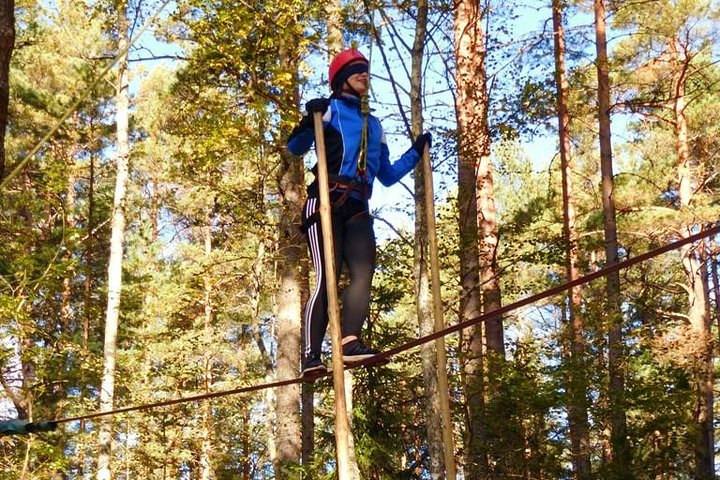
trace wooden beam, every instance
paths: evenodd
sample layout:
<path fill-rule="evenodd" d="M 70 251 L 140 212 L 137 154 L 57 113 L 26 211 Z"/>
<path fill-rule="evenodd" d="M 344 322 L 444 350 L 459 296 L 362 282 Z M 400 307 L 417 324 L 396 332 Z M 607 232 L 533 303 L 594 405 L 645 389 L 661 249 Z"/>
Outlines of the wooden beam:
<path fill-rule="evenodd" d="M 429 147 L 426 143 L 422 157 L 425 183 L 425 206 L 430 260 L 433 304 L 434 328 L 436 332 L 444 330 L 443 308 L 441 296 L 441 288 L 434 203 L 434 194 L 432 172 L 430 161 Z M 445 468 L 447 480 L 456 480 L 452 418 L 450 413 L 446 350 L 444 337 L 440 337 L 435 340 L 437 359 L 438 391 L 440 399 Z"/>
<path fill-rule="evenodd" d="M 316 151 L 318 170 L 318 181 L 320 197 L 320 211 L 325 269 L 326 286 L 328 301 L 328 310 L 332 348 L 332 372 L 335 395 L 335 433 L 338 480 L 349 480 L 350 478 L 349 425 L 346 407 L 346 398 L 344 380 L 344 369 L 342 357 L 342 345 L 340 315 L 340 310 L 337 289 L 335 260 L 327 165 L 322 116 L 321 112 L 313 112 Z"/>

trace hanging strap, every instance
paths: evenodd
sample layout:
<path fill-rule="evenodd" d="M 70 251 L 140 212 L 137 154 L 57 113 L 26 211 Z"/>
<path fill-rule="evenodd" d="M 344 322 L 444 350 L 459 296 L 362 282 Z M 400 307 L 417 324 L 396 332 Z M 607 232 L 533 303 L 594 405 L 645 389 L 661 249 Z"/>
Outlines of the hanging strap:
<path fill-rule="evenodd" d="M 371 40 L 368 63 L 368 87 L 366 93 L 360 96 L 360 109 L 362 117 L 362 126 L 360 142 L 360 147 L 357 162 L 356 179 L 360 179 L 364 189 L 364 197 L 367 198 L 367 176 L 366 172 L 368 148 L 368 127 L 370 111 L 368 94 L 370 86 L 370 74 L 369 69 L 371 65 L 372 53 L 372 42 Z M 358 48 L 356 40 L 352 42 L 352 47 L 356 49 Z"/>
<path fill-rule="evenodd" d="M 360 144 L 360 148 L 357 163 L 357 173 L 363 175 L 365 174 L 367 162 L 368 136 L 368 127 L 370 110 L 369 105 L 368 95 L 366 94 L 361 96 L 360 108 L 362 117 L 362 126 Z"/>

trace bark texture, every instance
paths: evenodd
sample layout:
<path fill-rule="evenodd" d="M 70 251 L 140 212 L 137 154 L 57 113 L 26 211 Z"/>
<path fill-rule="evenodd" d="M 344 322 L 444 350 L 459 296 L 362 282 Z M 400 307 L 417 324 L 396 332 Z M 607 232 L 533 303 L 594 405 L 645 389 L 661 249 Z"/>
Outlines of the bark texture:
<path fill-rule="evenodd" d="M 570 282 L 580 278 L 578 235 L 576 228 L 576 216 L 574 204 L 573 173 L 573 164 L 570 140 L 570 119 L 567 102 L 568 85 L 565 64 L 565 42 L 563 26 L 563 8 L 561 0 L 552 0 L 554 40 L 558 127 L 562 180 L 564 237 L 566 257 L 566 280 Z M 569 364 L 568 393 L 568 416 L 574 473 L 577 480 L 589 480 L 591 476 L 590 447 L 588 416 L 587 386 L 585 378 L 585 360 L 586 348 L 583 335 L 584 325 L 581 309 L 582 303 L 582 290 L 578 285 L 569 291 L 568 340 L 570 344 L 568 360 Z"/>
<path fill-rule="evenodd" d="M 421 356 L 425 389 L 425 410 L 427 429 L 427 439 L 430 459 L 429 464 L 431 479 L 446 479 L 445 448 L 443 442 L 442 401 L 447 402 L 446 392 L 440 392 L 437 351 L 435 343 L 427 343 L 421 346 Z M 425 336 L 435 332 L 432 299 L 430 294 L 429 261 L 428 245 L 424 240 L 428 238 L 426 215 L 425 192 L 427 180 L 421 163 L 415 171 L 415 219 L 416 239 L 414 253 L 414 270 L 416 302 L 420 336 Z M 428 4 L 426 0 L 417 0 L 417 16 L 414 43 L 411 52 L 412 61 L 410 98 L 411 118 L 411 129 L 413 138 L 423 133 L 424 123 L 422 108 L 422 70 L 427 31 Z"/>
<path fill-rule="evenodd" d="M 606 282 L 607 309 L 606 320 L 608 335 L 608 359 L 609 381 L 608 399 L 610 408 L 610 441 L 611 449 L 609 455 L 610 468 L 615 478 L 621 479 L 632 478 L 631 455 L 627 434 L 627 424 L 625 412 L 625 379 L 623 363 L 622 332 L 622 320 L 619 272 L 607 275 Z M 602 185 L 602 193 L 606 267 L 619 263 L 616 213 L 613 194 L 614 184 L 610 114 L 610 83 L 607 51 L 606 10 L 604 0 L 594 0 L 598 87 L 598 116 Z"/>
<path fill-rule="evenodd" d="M 301 356 L 301 329 L 303 286 L 302 267 L 305 250 L 305 246 L 298 228 L 304 201 L 304 165 L 284 148 L 280 155 L 282 164 L 279 170 L 278 184 L 281 201 L 281 211 L 278 242 L 279 258 L 278 267 L 277 338 L 277 360 L 276 375 L 278 379 L 297 377 L 299 373 L 299 363 Z M 300 409 L 301 401 L 301 387 L 296 384 L 279 388 L 275 399 L 276 417 L 276 428 L 275 433 L 277 450 L 276 473 L 279 480 L 291 478 L 288 466 L 300 464 L 303 451 L 303 426 Z M 297 80 L 297 60 L 291 53 L 290 49 L 282 49 L 281 53 L 282 61 Z M 296 79 L 293 83 L 292 96 L 296 104 L 300 101 Z M 310 402 L 302 403 L 310 408 L 312 404 L 312 394 L 309 390 Z M 311 410 L 309 420 L 308 427 L 312 429 L 312 412 Z M 285 139 L 290 131 L 282 131 L 282 135 Z"/>
<path fill-rule="evenodd" d="M 713 383 L 713 348 L 714 344 L 710 328 L 710 309 L 708 276 L 704 241 L 698 245 L 688 244 L 680 249 L 682 265 L 686 276 L 686 289 L 688 297 L 688 315 L 689 326 L 687 344 L 691 346 L 690 357 L 690 368 L 696 395 L 691 428 L 695 438 L 695 478 L 699 480 L 710 480 L 715 478 L 714 472 Z M 673 37 L 668 46 L 673 73 L 673 98 L 672 107 L 675 124 L 677 165 L 677 181 L 680 209 L 687 210 L 691 207 L 693 198 L 693 183 L 697 183 L 693 170 L 690 153 L 688 120 L 685 111 L 687 106 L 686 91 L 686 84 L 689 67 L 689 58 L 684 57 L 681 52 L 685 50 L 677 37 Z M 681 237 L 686 238 L 696 232 L 697 225 L 688 220 L 680 229 Z"/>
<path fill-rule="evenodd" d="M 0 0 L 0 180 L 4 179 L 6 159 L 5 146 L 5 136 L 8 123 L 9 99 L 9 78 L 10 62 L 15 43 L 15 39 L 14 0 Z"/>
<path fill-rule="evenodd" d="M 496 271 L 497 231 L 493 193 L 492 165 L 490 161 L 490 142 L 487 121 L 488 95 L 487 90 L 485 37 L 482 25 L 485 14 L 477 0 L 461 0 L 455 4 L 454 30 L 456 65 L 458 144 L 458 199 L 460 243 L 460 322 L 498 308 L 500 299 Z M 465 471 L 468 479 L 480 479 L 496 473 L 491 468 L 488 445 L 489 435 L 485 394 L 489 394 L 485 380 L 488 366 L 486 354 L 490 350 L 500 357 L 505 356 L 501 318 L 494 318 L 463 333 L 462 352 L 462 371 L 466 402 L 467 432 L 465 440 Z"/>
<path fill-rule="evenodd" d="M 104 363 L 100 395 L 100 412 L 112 411 L 114 404 L 115 368 L 116 364 L 117 340 L 122 283 L 122 267 L 126 225 L 125 210 L 127 186 L 129 174 L 129 95 L 128 88 L 129 82 L 127 53 L 129 24 L 126 14 L 127 3 L 121 0 L 117 4 L 118 52 L 124 52 L 117 61 L 118 69 L 116 88 L 116 121 L 117 141 L 116 174 L 111 229 L 110 255 L 108 269 L 108 289 L 106 313 L 103 357 Z M 108 480 L 112 478 L 111 463 L 112 441 L 112 417 L 108 416 L 100 424 L 98 441 L 97 480 Z"/>

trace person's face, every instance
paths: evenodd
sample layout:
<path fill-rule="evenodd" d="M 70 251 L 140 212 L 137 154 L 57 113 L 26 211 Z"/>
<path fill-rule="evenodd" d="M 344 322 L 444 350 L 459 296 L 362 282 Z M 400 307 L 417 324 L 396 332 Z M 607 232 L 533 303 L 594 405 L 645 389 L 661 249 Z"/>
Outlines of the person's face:
<path fill-rule="evenodd" d="M 361 95 L 367 94 L 369 89 L 369 76 L 367 72 L 357 73 L 350 76 L 347 81 L 343 86 L 343 91 L 350 91 L 348 84 L 353 90 Z"/>

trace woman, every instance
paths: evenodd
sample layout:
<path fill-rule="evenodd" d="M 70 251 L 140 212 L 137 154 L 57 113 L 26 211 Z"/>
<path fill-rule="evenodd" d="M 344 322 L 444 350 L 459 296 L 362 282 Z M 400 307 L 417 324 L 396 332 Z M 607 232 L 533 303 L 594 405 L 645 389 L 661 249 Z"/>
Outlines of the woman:
<path fill-rule="evenodd" d="M 295 155 L 304 155 L 314 144 L 313 114 L 319 111 L 322 115 L 329 179 L 336 271 L 340 275 L 342 264 L 346 264 L 349 274 L 349 284 L 342 293 L 341 305 L 343 360 L 348 363 L 360 361 L 378 354 L 377 350 L 367 347 L 359 337 L 369 310 L 370 292 L 376 257 L 373 221 L 368 209 L 373 183 L 376 178 L 386 187 L 396 183 L 416 166 L 421 157 L 426 144 L 430 145 L 431 138 L 428 133 L 418 136 L 411 148 L 394 163 L 390 164 L 388 146 L 379 120 L 370 114 L 366 100 L 369 87 L 368 61 L 359 50 L 350 49 L 340 52 L 332 61 L 329 68 L 329 81 L 333 93 L 329 99 L 319 98 L 306 103 L 307 114 L 295 128 L 287 140 L 287 148 Z M 307 303 L 304 316 L 306 341 L 305 359 L 302 366 L 302 376 L 328 370 L 321 359 L 321 348 L 328 324 L 328 307 L 322 233 L 319 216 L 319 191 L 316 178 L 307 188 L 308 196 L 302 217 L 310 254 L 317 277 L 316 288 Z M 312 171 L 317 175 L 317 164 Z"/>

